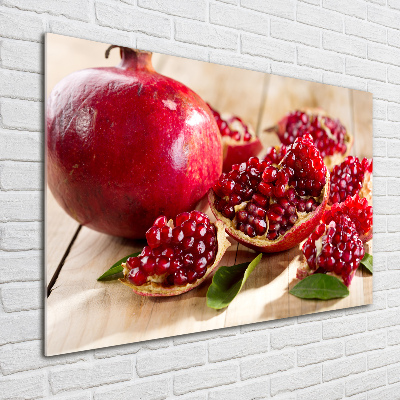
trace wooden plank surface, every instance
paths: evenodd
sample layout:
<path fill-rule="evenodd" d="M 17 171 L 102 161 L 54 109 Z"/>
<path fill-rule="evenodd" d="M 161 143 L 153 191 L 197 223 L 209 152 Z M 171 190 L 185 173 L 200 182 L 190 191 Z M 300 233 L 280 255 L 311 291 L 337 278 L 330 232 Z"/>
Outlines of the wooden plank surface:
<path fill-rule="evenodd" d="M 102 234 L 83 227 L 72 247 L 47 302 L 46 337 L 46 355 L 52 355 L 226 327 L 366 304 L 372 302 L 372 277 L 359 270 L 350 288 L 350 296 L 344 299 L 327 301 L 302 300 L 288 294 L 288 290 L 296 284 L 295 275 L 302 258 L 299 247 L 277 254 L 265 254 L 259 265 L 249 278 L 241 292 L 227 309 L 219 311 L 207 308 L 205 295 L 210 281 L 183 295 L 170 298 L 152 298 L 135 295 L 130 289 L 117 282 L 97 282 L 96 279 L 116 261 L 126 255 L 143 248 L 144 242 L 121 239 Z M 294 108 L 319 105 L 354 129 L 357 136 L 372 135 L 372 128 L 366 121 L 367 110 L 362 113 L 355 99 L 370 95 L 361 92 L 354 95 L 354 91 L 280 77 L 172 57 L 168 57 L 160 64 L 161 72 L 184 82 L 221 111 L 232 111 L 255 126 L 266 127 L 272 125 L 285 113 Z M 232 244 L 219 265 L 229 265 L 252 260 L 256 253 L 231 240 Z M 264 146 L 277 144 L 277 139 L 269 135 L 262 135 Z M 59 254 L 65 251 L 67 243 L 59 243 Z M 49 202 L 48 208 L 57 208 L 57 203 Z M 49 222 L 53 223 L 51 217 L 56 212 L 50 209 Z"/>

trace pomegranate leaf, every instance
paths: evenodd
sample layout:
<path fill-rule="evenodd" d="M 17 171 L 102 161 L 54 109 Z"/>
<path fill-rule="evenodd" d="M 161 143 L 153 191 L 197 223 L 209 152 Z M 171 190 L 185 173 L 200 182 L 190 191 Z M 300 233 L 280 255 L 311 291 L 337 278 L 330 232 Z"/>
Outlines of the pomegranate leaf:
<path fill-rule="evenodd" d="M 373 273 L 373 256 L 367 253 L 366 252 L 363 258 L 360 262 L 360 264 L 364 266 L 372 275 Z"/>
<path fill-rule="evenodd" d="M 241 290 L 248 277 L 254 269 L 259 263 L 263 254 L 259 254 L 253 261 L 227 267 L 227 266 L 220 267 L 216 272 L 212 280 L 212 282 L 207 292 L 207 306 L 218 310 L 227 307 Z"/>
<path fill-rule="evenodd" d="M 301 281 L 288 292 L 295 296 L 304 299 L 317 299 L 326 300 L 345 297 L 349 296 L 349 290 L 338 278 L 326 274 L 316 273 L 305 278 Z"/>
<path fill-rule="evenodd" d="M 123 271 L 122 263 L 126 262 L 129 257 L 136 257 L 141 253 L 139 252 L 126 256 L 118 261 L 108 270 L 97 279 L 97 281 L 105 281 L 118 279 L 121 276 L 117 276 Z"/>

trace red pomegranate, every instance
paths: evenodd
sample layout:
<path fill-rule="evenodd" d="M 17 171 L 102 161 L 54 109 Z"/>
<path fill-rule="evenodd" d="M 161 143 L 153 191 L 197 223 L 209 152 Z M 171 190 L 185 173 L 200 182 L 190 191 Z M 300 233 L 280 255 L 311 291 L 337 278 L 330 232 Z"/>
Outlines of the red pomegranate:
<path fill-rule="evenodd" d="M 182 212 L 206 207 L 205 194 L 220 175 L 222 168 L 222 146 L 218 127 L 209 108 L 199 96 L 183 84 L 155 72 L 151 62 L 151 53 L 120 47 L 122 61 L 117 67 L 88 69 L 72 73 L 57 84 L 50 95 L 47 107 L 47 158 L 48 184 L 55 197 L 64 210 L 81 224 L 104 233 L 131 238 L 144 238 L 146 231 L 158 216 L 163 215 L 172 218 Z"/>
<path fill-rule="evenodd" d="M 252 156 L 257 156 L 262 149 L 262 145 L 251 126 L 246 124 L 237 116 L 230 114 L 224 114 L 222 115 L 208 104 L 214 116 L 221 134 L 223 147 L 223 172 L 229 172 L 234 164 L 239 164 L 248 160 Z"/>
<path fill-rule="evenodd" d="M 310 135 L 303 135 L 287 148 L 286 154 L 277 166 L 269 161 L 261 161 L 253 156 L 245 163 L 234 165 L 230 172 L 222 174 L 209 193 L 209 203 L 214 215 L 224 223 L 228 234 L 241 243 L 248 247 L 261 252 L 276 252 L 286 250 L 295 246 L 309 236 L 319 222 L 328 200 L 330 184 L 329 173 L 318 150 L 314 145 Z"/>

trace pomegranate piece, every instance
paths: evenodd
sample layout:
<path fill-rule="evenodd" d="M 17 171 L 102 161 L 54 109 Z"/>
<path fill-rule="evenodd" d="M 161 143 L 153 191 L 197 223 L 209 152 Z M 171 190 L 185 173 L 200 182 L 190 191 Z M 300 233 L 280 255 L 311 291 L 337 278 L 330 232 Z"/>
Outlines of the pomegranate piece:
<path fill-rule="evenodd" d="M 249 157 L 258 155 L 258 154 L 262 149 L 262 145 L 251 126 L 244 123 L 239 117 L 229 114 L 221 116 L 219 112 L 213 108 L 208 104 L 213 114 L 218 126 L 221 135 L 223 147 L 223 172 L 229 172 L 232 167 L 232 165 L 246 161 Z"/>
<path fill-rule="evenodd" d="M 329 116 L 321 109 L 310 109 L 303 110 L 296 110 L 289 113 L 280 120 L 276 126 L 266 131 L 275 131 L 278 135 L 282 143 L 287 146 L 294 143 L 295 139 L 309 133 L 314 140 L 314 144 L 320 152 L 328 169 L 330 169 L 335 165 L 341 163 L 349 153 L 354 139 L 340 121 Z"/>
<path fill-rule="evenodd" d="M 318 150 L 313 144 L 311 135 L 305 135 L 295 140 L 295 144 L 288 146 L 286 154 L 277 166 L 266 160 L 261 161 L 253 156 L 245 163 L 234 165 L 229 173 L 223 173 L 209 194 L 209 202 L 212 210 L 216 217 L 225 223 L 228 234 L 245 245 L 258 251 L 267 252 L 281 251 L 293 247 L 307 237 L 313 230 L 318 223 L 325 208 L 329 195 L 329 173 Z"/>
<path fill-rule="evenodd" d="M 265 161 L 269 161 L 272 164 L 276 166 L 279 164 L 286 154 L 287 152 L 287 146 L 283 145 L 268 148 L 266 154 L 264 158 Z"/>
<path fill-rule="evenodd" d="M 81 224 L 104 233 L 136 239 L 143 238 L 155 219 L 162 214 L 172 218 L 185 211 L 206 208 L 206 193 L 222 172 L 222 145 L 218 127 L 208 106 L 200 97 L 186 86 L 155 71 L 151 62 L 152 53 L 121 47 L 121 63 L 115 67 L 93 68 L 75 72 L 58 82 L 49 97 L 46 110 L 47 150 L 47 167 L 49 187 L 61 207 Z"/>
<path fill-rule="evenodd" d="M 361 197 L 367 198 L 368 202 L 372 202 L 372 161 L 364 157 L 361 161 L 356 157 L 349 156 L 339 165 L 337 165 L 332 169 L 330 177 L 331 181 L 331 187 L 330 196 L 328 204 L 331 205 L 345 201 L 350 196 L 357 194 Z"/>
<path fill-rule="evenodd" d="M 344 202 L 335 204 L 323 214 L 322 221 L 327 224 L 333 221 L 337 221 L 343 215 L 349 216 L 355 225 L 358 234 L 364 243 L 365 242 L 371 239 L 373 234 L 373 208 L 369 204 L 366 198 L 362 198 L 357 194 L 351 197 L 349 196 Z"/>
<path fill-rule="evenodd" d="M 307 276 L 314 273 L 326 273 L 340 278 L 346 286 L 349 286 L 362 258 L 365 252 L 362 241 L 359 236 L 354 222 L 346 215 L 341 215 L 327 224 L 323 223 L 319 224 L 315 230 L 309 237 L 302 247 L 303 253 L 307 261 L 307 267 L 301 268 L 297 271 L 297 278 L 302 279 Z"/>
<path fill-rule="evenodd" d="M 153 225 L 146 233 L 147 245 L 138 257 L 130 257 L 124 265 L 124 277 L 121 282 L 133 288 L 136 293 L 146 296 L 171 296 L 180 294 L 192 289 L 202 283 L 216 267 L 225 251 L 230 246 L 230 242 L 226 239 L 222 223 L 218 221 L 213 225 L 207 215 L 198 211 L 180 213 L 175 219 L 175 224 L 171 219 L 168 223 L 165 216 L 158 217 Z"/>

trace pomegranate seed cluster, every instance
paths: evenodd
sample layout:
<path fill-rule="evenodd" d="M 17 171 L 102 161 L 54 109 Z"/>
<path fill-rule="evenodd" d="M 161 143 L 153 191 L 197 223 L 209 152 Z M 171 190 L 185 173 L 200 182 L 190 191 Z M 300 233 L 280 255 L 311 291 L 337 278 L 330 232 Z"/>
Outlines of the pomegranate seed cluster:
<path fill-rule="evenodd" d="M 358 267 L 360 262 L 364 255 L 364 249 L 362 241 L 359 237 L 355 226 L 352 220 L 347 215 L 342 215 L 327 225 L 320 223 L 304 244 L 302 249 L 304 255 L 311 270 L 324 273 L 328 272 L 332 272 L 341 277 L 346 285 L 349 286 L 354 272 Z M 319 245 L 316 244 L 319 240 Z"/>
<path fill-rule="evenodd" d="M 147 245 L 138 257 L 132 257 L 127 260 L 127 265 L 130 269 L 128 278 L 135 286 L 140 286 L 149 281 L 160 282 L 164 287 L 190 284 L 206 275 L 207 267 L 213 263 L 217 253 L 217 241 L 216 230 L 206 214 L 196 211 L 180 213 L 175 220 L 175 227 L 170 227 L 165 216 L 160 216 L 146 233 Z"/>
<path fill-rule="evenodd" d="M 366 234 L 372 228 L 373 220 L 373 209 L 371 205 L 370 207 L 366 198 L 360 198 L 358 194 L 348 198 L 343 202 L 338 204 L 334 204 L 331 209 L 326 211 L 321 220 L 327 224 L 332 221 L 336 221 L 343 215 L 349 216 L 354 223 L 357 231 L 360 236 Z"/>
<path fill-rule="evenodd" d="M 211 110 L 216 121 L 222 137 L 230 137 L 239 142 L 242 138 L 245 143 L 251 140 L 252 136 L 247 125 L 243 123 L 241 119 L 235 116 L 230 118 L 226 120 L 222 118 L 219 112 L 214 109 L 208 104 Z M 231 129 L 234 122 L 238 122 L 243 130 L 243 138 L 242 133 L 238 130 Z"/>
<path fill-rule="evenodd" d="M 336 165 L 333 169 L 330 177 L 331 181 L 331 185 L 329 201 L 329 205 L 345 201 L 348 196 L 352 196 L 359 192 L 363 185 L 364 176 L 366 172 L 372 173 L 372 161 L 365 158 L 363 158 L 361 162 L 357 157 L 348 156 L 340 165 Z"/>
<path fill-rule="evenodd" d="M 318 150 L 314 147 L 311 136 L 307 135 L 298 139 L 287 150 L 287 154 L 278 166 L 274 166 L 271 162 L 253 157 L 244 163 L 235 165 L 229 173 L 223 173 L 213 188 L 216 195 L 214 206 L 225 217 L 233 221 L 235 228 L 251 238 L 265 235 L 270 240 L 274 240 L 283 235 L 298 221 L 298 212 L 312 212 L 318 207 L 319 203 L 315 198 L 319 198 L 326 181 L 326 168 Z"/>
<path fill-rule="evenodd" d="M 319 150 L 322 157 L 330 156 L 336 153 L 342 154 L 346 153 L 347 145 L 345 144 L 346 130 L 339 120 L 316 114 L 309 114 L 298 110 L 288 114 L 287 119 L 285 132 L 280 137 L 283 144 L 288 145 L 292 144 L 297 137 L 301 137 L 306 134 L 310 134 L 314 140 L 314 144 Z"/>
<path fill-rule="evenodd" d="M 282 159 L 283 159 L 287 152 L 287 147 L 284 145 L 280 145 L 282 146 L 270 147 L 268 148 L 266 154 L 264 158 L 265 161 L 268 161 L 272 163 L 270 164 L 278 165 Z"/>

